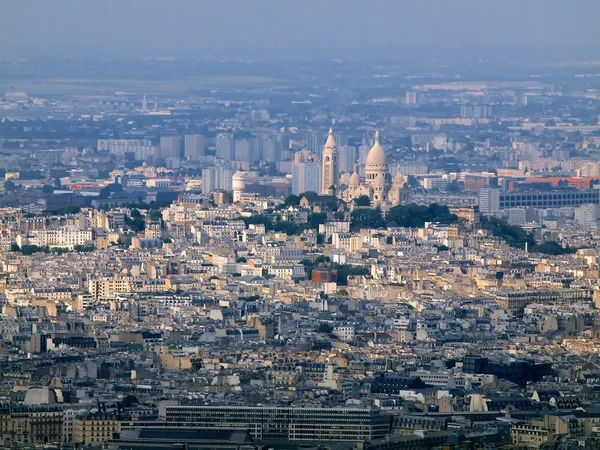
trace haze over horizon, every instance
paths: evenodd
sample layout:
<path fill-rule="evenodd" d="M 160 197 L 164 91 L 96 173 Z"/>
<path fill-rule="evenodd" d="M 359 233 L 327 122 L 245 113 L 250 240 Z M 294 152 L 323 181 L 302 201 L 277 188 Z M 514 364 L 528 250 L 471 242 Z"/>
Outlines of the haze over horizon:
<path fill-rule="evenodd" d="M 583 57 L 600 54 L 600 30 L 595 23 L 600 14 L 600 1 L 582 0 L 575 3 L 551 0 L 512 0 L 479 2 L 472 0 L 443 1 L 379 0 L 368 2 L 357 0 L 307 0 L 300 2 L 269 0 L 226 0 L 218 2 L 207 0 L 178 0 L 171 2 L 156 0 L 105 0 L 101 2 L 85 2 L 74 0 L 57 0 L 50 2 L 26 2 L 18 0 L 5 0 L 0 6 L 0 58 L 36 55 L 63 56 L 118 57 L 145 56 L 281 58 L 382 58 L 393 59 L 420 54 L 442 55 L 448 52 L 459 55 L 491 57 L 516 54 L 543 58 L 547 55 Z"/>

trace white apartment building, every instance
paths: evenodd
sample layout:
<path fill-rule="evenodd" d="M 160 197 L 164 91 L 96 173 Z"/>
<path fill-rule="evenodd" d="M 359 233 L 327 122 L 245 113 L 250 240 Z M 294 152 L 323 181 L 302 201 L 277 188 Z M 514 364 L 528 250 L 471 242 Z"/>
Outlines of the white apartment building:
<path fill-rule="evenodd" d="M 28 243 L 31 245 L 37 245 L 38 247 L 61 248 L 66 248 L 71 250 L 76 246 L 83 246 L 93 242 L 92 230 L 81 230 L 69 227 L 64 227 L 64 228 L 48 230 L 33 230 L 27 238 Z"/>
<path fill-rule="evenodd" d="M 353 326 L 339 326 L 334 328 L 333 334 L 334 334 L 339 338 L 344 341 L 352 341 L 355 337 L 355 327 Z"/>

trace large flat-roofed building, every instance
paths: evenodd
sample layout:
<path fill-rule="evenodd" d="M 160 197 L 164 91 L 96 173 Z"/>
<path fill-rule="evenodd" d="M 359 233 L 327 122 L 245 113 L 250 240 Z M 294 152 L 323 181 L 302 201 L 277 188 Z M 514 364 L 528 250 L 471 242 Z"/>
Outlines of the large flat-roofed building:
<path fill-rule="evenodd" d="M 596 204 L 600 203 L 600 190 L 586 190 L 582 191 L 568 190 L 533 191 L 521 192 L 503 192 L 498 189 L 491 188 L 481 189 L 479 196 L 479 203 L 480 211 L 485 214 L 493 213 L 512 208 L 525 208 L 529 207 L 545 209 L 550 208 L 575 207 L 586 204 Z"/>
<path fill-rule="evenodd" d="M 531 303 L 548 303 L 560 301 L 591 301 L 593 296 L 593 290 L 590 288 L 571 288 L 567 289 L 545 290 L 520 290 L 500 292 L 496 294 L 496 301 L 498 305 L 507 310 L 514 311 L 520 311 L 526 306 Z"/>
<path fill-rule="evenodd" d="M 178 446 L 191 450 L 209 449 L 240 450 L 250 450 L 258 448 L 246 430 L 238 429 L 190 429 L 186 430 L 178 429 L 171 429 L 164 427 L 142 428 L 123 430 L 119 435 L 105 444 L 104 448 L 110 450 L 129 450 L 140 449 L 144 450 L 153 449 L 178 448 Z"/>
<path fill-rule="evenodd" d="M 330 442 L 358 442 L 384 439 L 390 435 L 390 416 L 384 414 L 378 409 L 356 408 L 302 408 L 266 406 L 259 407 L 219 406 L 166 406 L 166 422 L 192 423 L 197 427 L 223 427 L 248 429 L 253 438 L 264 442 L 283 441 Z"/>

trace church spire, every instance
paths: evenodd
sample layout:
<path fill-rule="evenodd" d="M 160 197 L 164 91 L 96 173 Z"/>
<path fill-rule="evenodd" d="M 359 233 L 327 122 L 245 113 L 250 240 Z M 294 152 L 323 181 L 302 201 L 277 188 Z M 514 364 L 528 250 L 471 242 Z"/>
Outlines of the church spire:
<path fill-rule="evenodd" d="M 322 157 L 321 194 L 331 195 L 331 192 L 334 192 L 338 182 L 339 175 L 338 171 L 337 148 L 333 134 L 333 129 L 330 128 L 327 140 L 324 147 Z"/>
<path fill-rule="evenodd" d="M 333 133 L 333 129 L 331 128 L 330 128 L 328 133 L 328 137 L 325 146 L 325 148 L 332 148 L 336 147 L 336 145 Z"/>
<path fill-rule="evenodd" d="M 376 130 L 375 135 L 375 142 L 378 143 L 379 143 L 380 138 L 379 131 L 380 130 Z"/>

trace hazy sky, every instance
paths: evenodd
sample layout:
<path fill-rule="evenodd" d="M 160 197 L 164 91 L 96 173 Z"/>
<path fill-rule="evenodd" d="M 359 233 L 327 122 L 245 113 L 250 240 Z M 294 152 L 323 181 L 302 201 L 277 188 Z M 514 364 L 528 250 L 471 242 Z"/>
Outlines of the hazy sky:
<path fill-rule="evenodd" d="M 239 55 L 291 51 L 315 52 L 322 55 L 338 51 L 364 53 L 373 50 L 425 47 L 436 48 L 526 47 L 577 46 L 600 47 L 600 0 L 0 0 L 0 55 L 25 49 L 45 49 L 65 55 L 84 50 L 101 54 L 152 56 L 161 55 L 197 55 L 222 52 Z"/>

